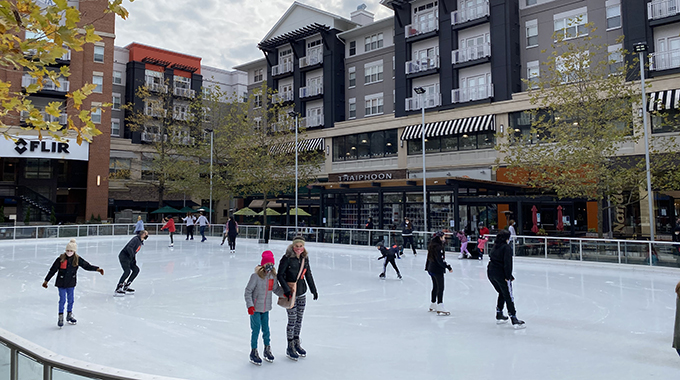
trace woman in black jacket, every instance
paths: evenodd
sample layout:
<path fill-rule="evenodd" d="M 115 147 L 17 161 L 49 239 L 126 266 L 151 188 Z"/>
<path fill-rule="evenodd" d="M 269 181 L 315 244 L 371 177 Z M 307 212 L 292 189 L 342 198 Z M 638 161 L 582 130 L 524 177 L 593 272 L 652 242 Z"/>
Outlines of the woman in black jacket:
<path fill-rule="evenodd" d="M 280 261 L 277 277 L 286 297 L 295 297 L 294 306 L 287 310 L 288 319 L 287 328 L 287 332 L 288 346 L 286 352 L 287 357 L 293 360 L 306 356 L 306 351 L 301 347 L 299 338 L 306 301 L 307 284 L 315 301 L 319 298 L 312 274 L 308 258 L 308 253 L 305 248 L 305 242 L 304 238 L 300 236 L 296 236 L 286 250 L 286 252 Z M 291 288 L 291 283 L 296 283 L 294 293 Z"/>
<path fill-rule="evenodd" d="M 514 278 L 512 274 L 513 266 L 513 252 L 508 242 L 511 237 L 511 233 L 506 230 L 502 230 L 497 235 L 493 249 L 489 255 L 490 261 L 486 272 L 491 283 L 498 293 L 496 316 L 497 323 L 507 322 L 508 317 L 503 314 L 503 309 L 506 304 L 513 325 L 516 327 L 522 327 L 525 322 L 517 318 L 512 287 L 512 282 Z"/>
<path fill-rule="evenodd" d="M 447 315 L 451 314 L 444 308 L 443 302 L 444 282 L 444 275 L 446 270 L 452 271 L 451 266 L 445 262 L 445 249 L 444 251 L 445 234 L 441 231 L 437 231 L 433 236 L 428 246 L 428 253 L 426 265 L 426 269 L 432 280 L 431 305 L 428 311 L 436 311 L 438 315 Z"/>

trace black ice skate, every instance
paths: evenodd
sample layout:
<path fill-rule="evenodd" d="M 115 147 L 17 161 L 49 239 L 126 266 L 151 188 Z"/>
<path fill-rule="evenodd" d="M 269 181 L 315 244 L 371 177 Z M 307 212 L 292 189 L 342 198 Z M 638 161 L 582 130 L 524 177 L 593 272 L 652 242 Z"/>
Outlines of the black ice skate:
<path fill-rule="evenodd" d="M 260 357 L 259 356 L 257 349 L 252 349 L 249 357 L 249 361 L 253 364 L 258 365 L 258 366 L 262 364 L 262 361 Z"/>
<path fill-rule="evenodd" d="M 379 276 L 381 279 L 385 279 L 385 273 L 384 272 L 379 275 Z"/>
<path fill-rule="evenodd" d="M 64 324 L 64 318 L 63 313 L 60 313 L 58 317 L 58 321 L 57 324 L 59 328 L 62 328 Z"/>
<path fill-rule="evenodd" d="M 67 322 L 70 324 L 74 325 L 78 322 L 77 321 L 73 316 L 72 312 L 68 312 L 66 318 Z"/>
<path fill-rule="evenodd" d="M 401 281 L 402 277 L 400 273 L 399 273 L 397 273 L 398 279 L 400 279 Z"/>
<path fill-rule="evenodd" d="M 295 350 L 299 356 L 300 357 L 306 357 L 306 351 L 301 347 L 299 338 L 294 338 L 293 341 Z"/>
<path fill-rule="evenodd" d="M 125 295 L 125 291 L 122 284 L 119 284 L 114 293 L 114 297 L 124 297 Z"/>
<path fill-rule="evenodd" d="M 286 350 L 286 356 L 290 359 L 296 361 L 298 360 L 299 356 L 296 351 L 295 346 L 294 340 L 289 340 L 288 342 L 288 346 Z"/>
<path fill-rule="evenodd" d="M 508 321 L 508 317 L 504 315 L 502 311 L 497 311 L 496 316 L 496 323 L 499 324 L 507 323 Z"/>
<path fill-rule="evenodd" d="M 123 291 L 127 294 L 134 294 L 135 290 L 129 287 L 130 285 L 130 283 L 126 283 L 123 288 Z"/>
<path fill-rule="evenodd" d="M 521 320 L 519 320 L 516 316 L 512 315 L 514 316 L 510 316 L 510 318 L 512 322 L 512 324 L 515 329 L 519 329 L 526 328 L 525 322 Z"/>
<path fill-rule="evenodd" d="M 263 353 L 263 358 L 268 362 L 273 362 L 275 358 L 271 352 L 271 347 L 269 346 L 265 346 Z"/>

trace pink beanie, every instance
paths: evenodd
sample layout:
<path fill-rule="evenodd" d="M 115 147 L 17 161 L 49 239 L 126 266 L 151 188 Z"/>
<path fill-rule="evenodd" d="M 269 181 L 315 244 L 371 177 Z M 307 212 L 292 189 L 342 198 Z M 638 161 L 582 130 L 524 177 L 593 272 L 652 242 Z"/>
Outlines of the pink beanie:
<path fill-rule="evenodd" d="M 268 263 L 275 264 L 274 255 L 271 251 L 267 250 L 262 253 L 261 267 Z"/>

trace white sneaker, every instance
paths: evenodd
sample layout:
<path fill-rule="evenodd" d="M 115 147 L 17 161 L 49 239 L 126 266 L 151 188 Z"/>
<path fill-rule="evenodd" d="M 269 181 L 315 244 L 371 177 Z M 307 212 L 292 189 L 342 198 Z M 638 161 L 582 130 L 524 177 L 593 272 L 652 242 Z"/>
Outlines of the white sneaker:
<path fill-rule="evenodd" d="M 435 312 L 436 310 L 436 303 L 431 303 L 429 308 L 429 312 Z"/>
<path fill-rule="evenodd" d="M 450 315 L 450 312 L 446 310 L 443 304 L 443 303 L 436 305 L 436 309 L 437 315 L 445 316 Z"/>

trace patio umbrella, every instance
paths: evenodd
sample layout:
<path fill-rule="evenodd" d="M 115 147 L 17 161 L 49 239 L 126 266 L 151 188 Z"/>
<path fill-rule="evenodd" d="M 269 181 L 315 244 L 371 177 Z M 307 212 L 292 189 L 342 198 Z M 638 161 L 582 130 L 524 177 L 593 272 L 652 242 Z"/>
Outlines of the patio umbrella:
<path fill-rule="evenodd" d="M 534 205 L 531 210 L 532 212 L 532 221 L 533 225 L 531 229 L 532 232 L 534 233 L 538 233 L 539 229 L 537 225 L 538 221 L 537 212 L 538 210 L 536 206 Z"/>
<path fill-rule="evenodd" d="M 259 214 L 247 206 L 233 213 L 233 215 L 244 216 L 255 216 Z"/>
<path fill-rule="evenodd" d="M 202 211 L 207 213 L 211 213 L 213 211 L 208 207 L 207 207 L 203 206 L 205 207 L 200 207 L 193 212 L 198 212 Z"/>
<path fill-rule="evenodd" d="M 558 205 L 557 210 L 557 218 L 558 220 L 557 225 L 557 229 L 558 231 L 562 231 L 564 230 L 563 215 L 563 207 Z"/>
<path fill-rule="evenodd" d="M 151 212 L 153 214 L 173 214 L 180 213 L 180 211 L 172 207 L 168 206 L 165 206 Z"/>
<path fill-rule="evenodd" d="M 282 214 L 278 212 L 277 211 L 270 208 L 267 208 L 266 210 L 267 216 L 278 216 Z M 257 214 L 257 215 L 262 216 L 264 215 L 264 210 L 258 213 Z"/>
<path fill-rule="evenodd" d="M 292 216 L 296 215 L 296 210 L 298 216 L 310 216 L 312 215 L 302 209 L 295 208 L 291 208 L 289 212 L 287 213 L 284 212 L 282 215 L 286 215 L 287 214 Z"/>

